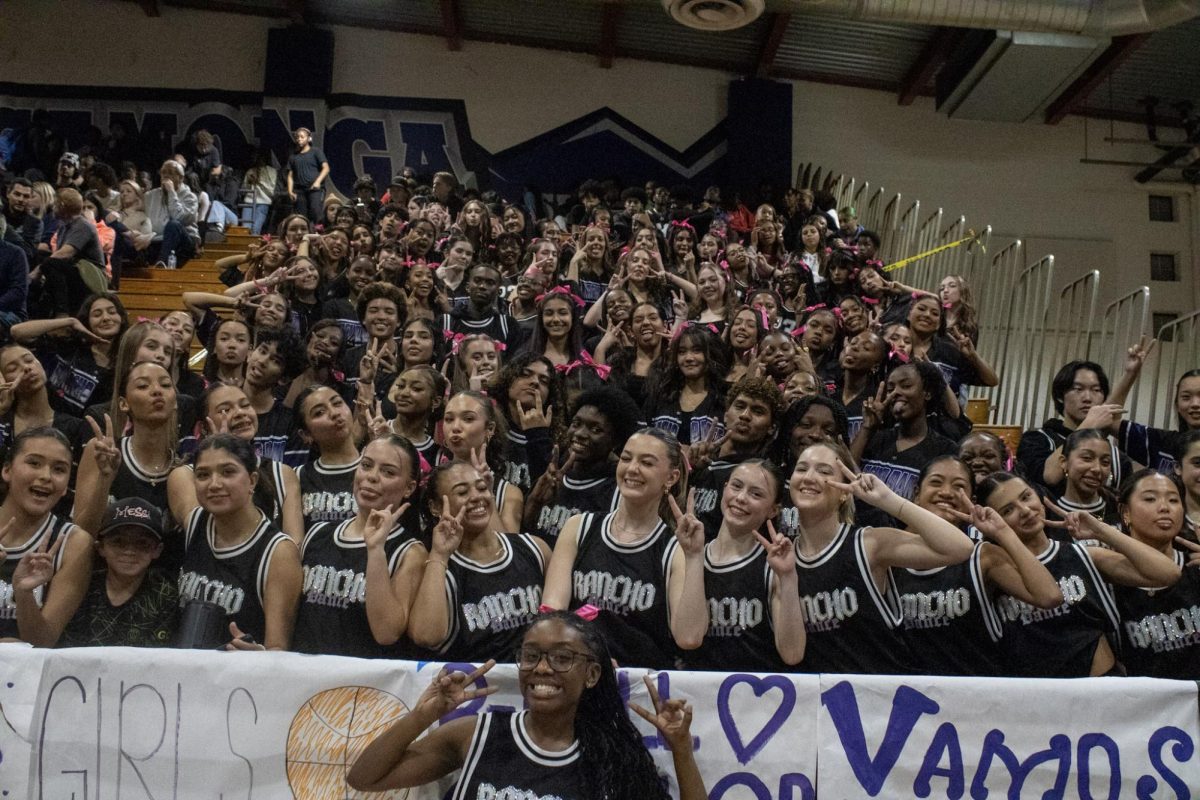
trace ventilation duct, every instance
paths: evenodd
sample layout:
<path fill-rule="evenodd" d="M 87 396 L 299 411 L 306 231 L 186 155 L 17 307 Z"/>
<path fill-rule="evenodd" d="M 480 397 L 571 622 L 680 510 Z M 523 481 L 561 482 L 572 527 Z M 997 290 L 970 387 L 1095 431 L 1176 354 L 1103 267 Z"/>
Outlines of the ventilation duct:
<path fill-rule="evenodd" d="M 1027 32 L 1063 33 L 1099 37 L 1146 33 L 1174 25 L 1200 15 L 1200 0 L 787 0 L 771 7 L 799 13 L 822 13 L 857 20 Z M 662 0 L 663 6 L 675 20 L 689 27 L 712 31 L 733 29 L 751 23 L 763 13 L 765 0 Z"/>

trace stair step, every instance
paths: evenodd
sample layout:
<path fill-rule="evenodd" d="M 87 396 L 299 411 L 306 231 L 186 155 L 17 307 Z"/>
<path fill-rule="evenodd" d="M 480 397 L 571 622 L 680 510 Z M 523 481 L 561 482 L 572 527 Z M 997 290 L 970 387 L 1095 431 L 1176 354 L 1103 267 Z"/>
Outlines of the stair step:
<path fill-rule="evenodd" d="M 165 284 L 172 284 L 178 282 L 205 284 L 212 286 L 215 291 L 223 291 L 226 287 L 220 281 L 218 271 L 212 268 L 204 269 L 191 269 L 186 267 L 180 270 L 136 269 L 127 269 L 123 271 L 121 286 L 121 292 L 125 290 L 126 281 L 130 279 L 148 281 Z"/>
<path fill-rule="evenodd" d="M 161 295 L 182 295 L 183 292 L 192 291 L 222 293 L 226 287 L 220 284 L 205 280 L 185 280 L 168 281 L 133 278 L 124 278 L 121 283 L 119 293 L 128 302 L 128 297 L 146 295 L 154 296 Z"/>

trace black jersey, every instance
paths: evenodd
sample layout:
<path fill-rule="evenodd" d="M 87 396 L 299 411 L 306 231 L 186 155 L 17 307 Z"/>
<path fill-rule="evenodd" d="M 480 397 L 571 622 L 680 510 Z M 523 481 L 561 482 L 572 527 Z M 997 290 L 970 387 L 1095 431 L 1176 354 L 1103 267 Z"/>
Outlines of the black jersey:
<path fill-rule="evenodd" d="M 1151 467 L 1164 474 L 1169 475 L 1175 471 L 1178 459 L 1182 456 L 1182 446 L 1185 433 L 1156 428 L 1129 421 L 1122 421 L 1119 428 L 1118 441 L 1121 450 L 1131 460 Z"/>
<path fill-rule="evenodd" d="M 44 544 L 48 550 L 61 538 L 65 539 L 52 561 L 53 574 L 57 574 L 62 565 L 67 546 L 66 540 L 77 528 L 68 520 L 51 513 L 47 515 L 28 539 L 19 546 L 4 548 L 4 559 L 0 561 L 0 638 L 20 638 L 12 582 L 13 575 L 21 559 Z M 36 588 L 33 593 L 39 605 L 43 604 L 47 585 Z"/>
<path fill-rule="evenodd" d="M 1182 576 L 1176 584 L 1167 588 L 1139 588 L 1114 586 L 1113 590 L 1121 620 L 1122 656 L 1129 675 L 1188 680 L 1200 680 L 1200 573 L 1188 567 L 1183 553 L 1177 549 L 1174 553 L 1175 564 L 1182 569 Z"/>
<path fill-rule="evenodd" d="M 1058 418 L 1053 418 L 1046 421 L 1041 429 L 1025 431 L 1021 436 L 1016 454 L 1017 459 L 1030 479 L 1044 486 L 1044 468 L 1047 460 L 1057 448 L 1063 446 L 1072 431 Z M 1124 477 L 1132 472 L 1132 464 L 1128 457 L 1119 450 L 1113 439 L 1109 437 L 1112 471 L 1107 486 L 1114 489 L 1120 485 Z M 1061 493 L 1065 485 L 1065 480 L 1057 485 L 1045 487 L 1056 493 Z"/>
<path fill-rule="evenodd" d="M 452 554 L 445 573 L 445 589 L 450 612 L 450 624 L 446 639 L 437 646 L 437 652 L 449 660 L 475 662 L 491 657 L 502 659 L 510 657 L 522 640 L 525 630 L 538 614 L 545 574 L 545 558 L 530 534 L 500 534 L 499 538 L 504 550 L 498 559 L 488 564 L 479 563 L 457 552 Z"/>
<path fill-rule="evenodd" d="M 441 315 L 440 322 L 444 330 L 451 334 L 474 335 L 485 335 L 491 338 L 494 342 L 503 343 L 508 353 L 513 353 L 521 343 L 521 329 L 509 315 L 498 312 L 484 318 L 475 319 L 469 318 L 463 313 L 457 311 Z"/>
<path fill-rule="evenodd" d="M 521 489 L 524 493 L 528 493 L 532 485 L 530 469 L 529 449 L 526 435 L 510 426 L 507 435 L 507 446 L 505 464 L 504 479 Z"/>
<path fill-rule="evenodd" d="M 960 387 L 964 385 L 980 385 L 982 380 L 975 365 L 964 356 L 956 344 L 946 336 L 934 336 L 926 355 L 927 360 L 937 366 L 952 393 L 959 394 Z"/>
<path fill-rule="evenodd" d="M 805 658 L 801 666 L 806 672 L 889 674 L 909 674 L 913 672 L 913 661 L 901 631 L 903 623 L 893 569 L 889 570 L 884 588 L 881 592 L 873 578 L 864 539 L 866 529 L 843 523 L 831 542 L 821 551 L 811 556 L 802 555 L 797 542 L 796 554 L 802 608 L 804 612 L 807 638 Z"/>
<path fill-rule="evenodd" d="M 712 558 L 713 542 L 706 545 L 704 553 L 704 585 L 709 611 L 709 626 L 700 648 L 683 653 L 687 669 L 764 672 L 780 672 L 786 669 L 776 646 L 770 599 L 775 577 L 767 562 L 766 552 L 757 541 L 747 554 L 731 562 L 717 563 Z"/>
<path fill-rule="evenodd" d="M 181 607 L 191 599 L 216 603 L 225 609 L 228 621 L 235 621 L 240 629 L 260 642 L 265 640 L 266 625 L 264 600 L 271 558 L 279 546 L 290 546 L 291 540 L 260 512 L 260 520 L 248 539 L 235 547 L 217 548 L 212 516 L 202 508 L 195 508 L 189 517 L 185 529 L 185 553 L 179 579 L 179 595 Z"/>
<path fill-rule="evenodd" d="M 673 402 L 656 404 L 654 408 L 646 407 L 644 414 L 650 425 L 665 431 L 676 437 L 679 443 L 685 445 L 704 440 L 709 436 L 714 426 L 718 429 L 712 435 L 713 439 L 719 438 L 725 432 L 721 423 L 722 411 L 722 401 L 716 392 L 709 392 L 696 408 L 690 411 L 681 410 L 677 397 Z"/>
<path fill-rule="evenodd" d="M 603 476 L 588 479 L 565 476 L 560 481 L 554 501 L 543 507 L 536 522 L 536 534 L 553 545 L 566 522 L 574 515 L 592 513 L 603 516 L 616 509 L 619 496 L 616 486 L 615 470 L 611 465 Z"/>
<path fill-rule="evenodd" d="M 611 532 L 614 512 L 607 515 L 587 514 L 582 518 L 578 535 L 578 547 L 572 574 L 571 610 L 589 604 L 601 609 L 596 621 L 609 646 L 612 655 L 621 666 L 656 668 L 675 668 L 678 652 L 669 626 L 667 581 L 672 557 L 677 548 L 677 541 L 663 521 L 637 543 L 619 543 Z"/>
<path fill-rule="evenodd" d="M 999 643 L 1003 633 L 999 614 L 989 595 L 981 564 L 982 543 L 977 543 L 969 559 L 963 563 L 927 570 L 895 569 L 904 630 L 913 658 L 924 675 L 1003 676 Z"/>
<path fill-rule="evenodd" d="M 526 712 L 506 712 L 490 711 L 478 715 L 463 767 L 452 790 L 447 796 L 451 800 L 574 800 L 584 796 L 584 786 L 578 763 L 580 755 L 578 742 L 574 742 L 564 751 L 547 751 L 534 743 L 525 726 Z"/>
<path fill-rule="evenodd" d="M 360 462 L 361 457 L 346 465 L 326 466 L 320 458 L 297 469 L 302 500 L 305 531 L 320 522 L 341 522 L 356 516 L 358 509 L 353 494 L 353 484 L 354 474 Z"/>
<path fill-rule="evenodd" d="M 253 441 L 256 450 L 260 457 L 283 463 L 293 431 L 293 411 L 277 398 L 271 409 L 264 414 L 257 414 L 258 428 Z"/>
<path fill-rule="evenodd" d="M 1007 675 L 1027 677 L 1087 677 L 1090 673 L 1095 652 L 1102 637 L 1115 635 L 1118 627 L 1118 614 L 1111 590 L 1098 571 L 1086 547 L 1078 543 L 1051 540 L 1046 550 L 1036 557 L 1058 582 L 1064 596 L 1063 605 L 1053 609 L 1039 609 L 1005 594 L 997 599 L 1004 630 L 1002 649 Z"/>
<path fill-rule="evenodd" d="M 170 468 L 159 476 L 147 471 L 138 463 L 133 453 L 131 436 L 124 436 L 119 442 L 120 462 L 109 491 L 109 502 L 134 497 L 140 498 L 161 509 L 168 508 L 167 484 Z"/>
<path fill-rule="evenodd" d="M 56 410 L 82 418 L 85 409 L 93 403 L 111 396 L 113 375 L 111 368 L 98 366 L 90 347 L 76 339 L 56 340 L 52 337 L 42 337 L 34 345 L 34 351 L 42 364 L 46 375 L 46 385 L 50 404 Z"/>
<path fill-rule="evenodd" d="M 930 429 L 922 441 L 902 451 L 897 449 L 900 432 L 898 427 L 893 427 L 875 432 L 865 447 L 861 472 L 873 474 L 902 498 L 911 500 L 915 496 L 920 470 L 934 458 L 943 455 L 957 455 L 957 447 L 955 443 Z"/>
<path fill-rule="evenodd" d="M 359 318 L 354 304 L 347 298 L 333 298 L 325 301 L 322 307 L 322 317 L 335 320 L 343 332 L 343 348 L 352 348 L 366 345 L 369 340 L 369 336 Z"/>
<path fill-rule="evenodd" d="M 366 612 L 366 583 L 367 553 L 365 540 L 347 538 L 346 532 L 353 519 L 338 523 L 317 523 L 305 535 L 301 550 L 304 580 L 292 648 L 296 652 L 361 657 L 380 657 L 384 652 L 371 631 Z M 386 536 L 384 546 L 389 575 L 394 575 L 405 555 L 417 540 L 399 525 Z"/>

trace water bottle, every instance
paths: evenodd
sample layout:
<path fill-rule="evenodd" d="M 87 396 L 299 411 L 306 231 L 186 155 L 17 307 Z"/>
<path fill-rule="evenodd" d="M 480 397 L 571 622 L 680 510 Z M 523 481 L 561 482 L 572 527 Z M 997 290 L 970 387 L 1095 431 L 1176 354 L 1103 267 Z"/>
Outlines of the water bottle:
<path fill-rule="evenodd" d="M 177 269 L 177 259 L 175 253 L 171 252 L 168 257 L 166 264 L 167 268 L 171 270 Z"/>

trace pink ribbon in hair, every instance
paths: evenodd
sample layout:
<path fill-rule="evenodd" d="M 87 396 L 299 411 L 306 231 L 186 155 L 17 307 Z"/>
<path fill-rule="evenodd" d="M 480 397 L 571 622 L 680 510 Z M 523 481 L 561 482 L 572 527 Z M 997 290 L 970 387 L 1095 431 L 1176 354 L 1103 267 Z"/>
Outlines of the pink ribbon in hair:
<path fill-rule="evenodd" d="M 806 325 L 800 325 L 791 332 L 790 335 L 793 338 L 799 339 L 803 336 L 806 331 Z"/>
<path fill-rule="evenodd" d="M 695 228 L 691 223 L 685 220 L 673 220 L 669 223 L 671 227 L 680 228 L 684 228 L 695 233 Z"/>
<path fill-rule="evenodd" d="M 953 304 L 947 302 L 943 302 L 945 303 L 942 303 L 942 307 L 947 310 L 952 308 Z"/>
<path fill-rule="evenodd" d="M 587 367 L 593 369 L 602 380 L 607 380 L 612 368 L 606 365 L 598 364 L 586 350 L 580 352 L 579 358 L 566 364 L 560 364 L 555 366 L 556 371 L 568 375 L 576 369 Z"/>
<path fill-rule="evenodd" d="M 493 340 L 494 348 L 497 352 L 502 352 L 506 351 L 507 346 L 504 342 L 494 341 Z"/>
<path fill-rule="evenodd" d="M 156 322 L 156 320 L 143 316 L 137 316 L 137 323 L 141 323 Z"/>
<path fill-rule="evenodd" d="M 761 306 L 757 310 L 759 313 L 762 326 L 765 329 L 770 329 L 770 325 L 768 316 L 766 311 Z"/>
<path fill-rule="evenodd" d="M 871 305 L 876 305 L 881 301 L 877 298 L 871 298 L 863 295 L 860 299 L 866 304 Z"/>
<path fill-rule="evenodd" d="M 558 285 L 535 297 L 535 302 L 541 303 L 545 299 L 554 295 L 561 295 L 572 300 L 576 306 L 581 307 L 585 306 L 585 301 L 580 297 L 571 292 L 569 288 L 565 286 Z"/>
<path fill-rule="evenodd" d="M 574 611 L 577 616 L 587 621 L 592 621 L 596 619 L 600 612 L 600 610 L 597 606 L 590 604 L 585 604 Z"/>
<path fill-rule="evenodd" d="M 457 354 L 461 343 L 465 337 L 465 334 L 457 333 L 445 328 L 443 332 L 446 340 L 452 342 L 451 349 L 451 354 Z"/>
<path fill-rule="evenodd" d="M 810 314 L 815 311 L 828 308 L 825 303 L 819 303 L 803 308 L 803 313 Z"/>
<path fill-rule="evenodd" d="M 418 453 L 419 465 L 419 470 L 421 475 L 424 476 L 431 472 L 432 467 L 421 453 Z"/>
<path fill-rule="evenodd" d="M 263 244 L 269 244 L 272 240 L 272 236 L 269 234 L 263 234 L 261 238 Z"/>
<path fill-rule="evenodd" d="M 721 259 L 723 260 L 718 261 L 718 265 L 721 269 L 727 273 L 731 272 L 731 268 L 727 260 Z"/>
<path fill-rule="evenodd" d="M 592 621 L 596 619 L 601 610 L 596 606 L 591 604 L 586 604 L 574 611 L 575 615 L 586 621 Z M 558 611 L 559 610 L 543 602 L 538 609 L 538 613 L 549 613 Z"/>
<path fill-rule="evenodd" d="M 897 349 L 893 347 L 890 352 L 891 356 L 902 363 L 908 363 L 910 360 L 908 355 Z"/>

